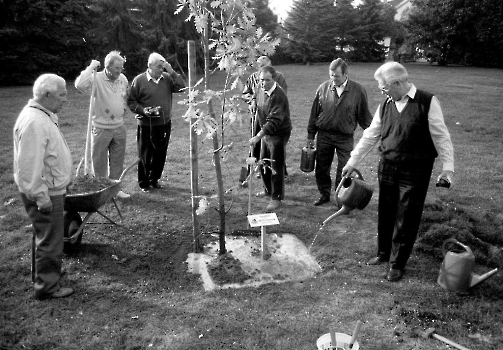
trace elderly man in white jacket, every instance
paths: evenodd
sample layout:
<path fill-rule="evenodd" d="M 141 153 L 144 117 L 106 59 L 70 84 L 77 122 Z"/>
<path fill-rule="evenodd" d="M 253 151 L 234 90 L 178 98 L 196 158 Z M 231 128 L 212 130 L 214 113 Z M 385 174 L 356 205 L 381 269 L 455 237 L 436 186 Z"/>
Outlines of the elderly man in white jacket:
<path fill-rule="evenodd" d="M 64 79 L 54 74 L 43 74 L 35 82 L 33 88 L 33 97 L 23 109 L 17 119 L 13 130 L 14 150 L 14 179 L 20 192 L 26 210 L 33 225 L 34 233 L 34 263 L 33 270 L 35 299 L 58 298 L 65 297 L 73 293 L 73 289 L 60 286 L 61 271 L 64 240 L 64 197 L 71 178 L 72 160 L 69 148 L 58 126 L 58 118 L 56 114 L 67 101 L 66 83 Z"/>

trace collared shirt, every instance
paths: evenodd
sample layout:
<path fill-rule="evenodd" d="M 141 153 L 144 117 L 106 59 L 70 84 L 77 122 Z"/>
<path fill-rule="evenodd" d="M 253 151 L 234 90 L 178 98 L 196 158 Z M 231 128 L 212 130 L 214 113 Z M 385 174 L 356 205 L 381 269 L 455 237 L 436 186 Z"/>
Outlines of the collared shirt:
<path fill-rule="evenodd" d="M 334 91 L 334 88 L 337 93 L 338 97 L 340 97 L 344 91 L 348 81 L 348 78 L 346 78 L 345 82 L 342 84 L 338 86 L 335 85 L 333 81 L 331 85 L 331 90 Z"/>
<path fill-rule="evenodd" d="M 449 132 L 445 124 L 443 114 L 438 99 L 433 95 L 428 114 L 428 121 L 429 129 L 432 139 L 443 165 L 443 170 L 448 171 L 454 171 L 454 152 Z M 352 152 L 347 164 L 354 167 L 360 163 L 363 159 L 372 149 L 380 139 L 381 135 L 381 106 L 379 105 L 375 113 L 370 126 L 364 130 L 362 137 Z M 410 98 L 414 98 L 417 90 L 413 83 L 405 96 L 398 101 L 393 101 L 398 111 L 401 113 L 406 106 Z"/>
<path fill-rule="evenodd" d="M 146 76 L 147 76 L 147 80 L 151 80 L 157 84 L 159 83 L 159 82 L 163 77 L 162 73 L 161 75 L 158 79 L 154 79 L 150 74 L 148 70 L 147 69 Z"/>
<path fill-rule="evenodd" d="M 276 88 L 277 84 L 275 81 L 274 83 L 270 90 L 266 91 L 263 91 L 270 97 L 273 92 Z"/>

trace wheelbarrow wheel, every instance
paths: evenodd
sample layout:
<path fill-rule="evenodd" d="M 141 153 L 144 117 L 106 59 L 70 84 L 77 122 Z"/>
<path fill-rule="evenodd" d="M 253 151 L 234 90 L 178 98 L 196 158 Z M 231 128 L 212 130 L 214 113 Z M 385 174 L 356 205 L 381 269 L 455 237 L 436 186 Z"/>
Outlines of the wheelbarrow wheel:
<path fill-rule="evenodd" d="M 65 211 L 64 216 L 64 252 L 68 254 L 75 252 L 77 250 L 81 243 L 83 235 L 83 228 L 77 237 L 70 239 L 78 230 L 82 224 L 82 220 L 78 212 L 71 212 Z"/>

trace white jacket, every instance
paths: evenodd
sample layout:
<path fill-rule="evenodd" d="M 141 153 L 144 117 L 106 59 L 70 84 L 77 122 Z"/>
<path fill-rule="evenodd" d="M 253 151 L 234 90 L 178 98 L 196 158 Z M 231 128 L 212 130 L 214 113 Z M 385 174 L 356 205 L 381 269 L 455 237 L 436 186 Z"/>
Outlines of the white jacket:
<path fill-rule="evenodd" d="M 24 108 L 17 119 L 13 130 L 14 150 L 14 179 L 20 192 L 26 195 L 28 199 L 35 201 L 39 207 L 50 201 L 49 196 L 64 194 L 71 179 L 72 163 L 71 152 L 57 124 L 58 119 L 57 115 L 49 111 L 31 99 Z"/>

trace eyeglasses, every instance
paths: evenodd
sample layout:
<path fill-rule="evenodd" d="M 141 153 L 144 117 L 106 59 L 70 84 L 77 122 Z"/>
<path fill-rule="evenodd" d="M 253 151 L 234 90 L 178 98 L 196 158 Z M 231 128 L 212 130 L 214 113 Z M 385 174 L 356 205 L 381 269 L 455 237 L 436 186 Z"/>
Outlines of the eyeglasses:
<path fill-rule="evenodd" d="M 388 92 L 390 87 L 390 85 L 389 83 L 386 87 L 386 85 L 381 87 L 380 85 L 379 87 L 382 92 Z"/>
<path fill-rule="evenodd" d="M 379 89 L 383 92 L 385 93 L 389 92 L 390 87 L 395 83 L 393 82 L 394 83 L 390 83 L 383 85 L 385 86 L 379 86 Z"/>

